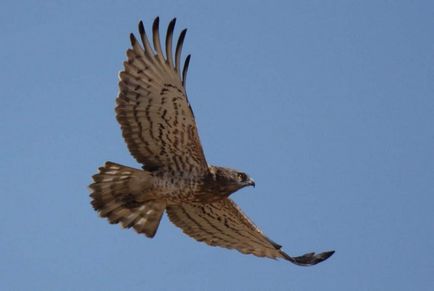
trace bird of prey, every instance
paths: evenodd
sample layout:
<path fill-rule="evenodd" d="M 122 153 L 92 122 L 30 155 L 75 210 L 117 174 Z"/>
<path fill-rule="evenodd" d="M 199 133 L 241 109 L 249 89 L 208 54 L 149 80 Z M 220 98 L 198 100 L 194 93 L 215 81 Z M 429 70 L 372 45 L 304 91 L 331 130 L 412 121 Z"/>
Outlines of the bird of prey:
<path fill-rule="evenodd" d="M 281 246 L 271 240 L 246 216 L 229 196 L 236 191 L 247 186 L 254 186 L 256 182 L 244 172 L 224 167 L 208 165 L 200 141 L 193 112 L 186 94 L 186 79 L 190 58 L 188 54 L 181 68 L 181 53 L 186 33 L 186 28 L 180 34 L 173 54 L 173 36 L 176 19 L 172 20 L 168 26 L 165 42 L 164 53 L 160 41 L 158 16 L 153 23 L 152 32 L 152 46 L 147 36 L 142 22 L 138 23 L 141 43 L 133 34 L 130 35 L 131 47 L 126 51 L 127 59 L 124 63 L 124 68 L 119 75 L 119 91 L 116 101 L 116 116 L 129 150 L 136 160 L 143 165 L 141 170 L 110 162 L 106 162 L 93 177 L 93 182 L 90 186 L 92 203 L 95 210 L 113 224 L 120 223 L 123 228 L 132 228 L 152 239 L 156 233 L 162 216 L 165 211 L 170 220 L 185 233 L 195 239 L 211 245 L 237 250 L 242 253 L 271 258 L 283 258 L 295 264 L 304 266 L 313 265 L 325 260 L 335 252 L 329 251 L 317 254 L 313 252 L 298 256 L 290 256 L 281 250 Z"/>

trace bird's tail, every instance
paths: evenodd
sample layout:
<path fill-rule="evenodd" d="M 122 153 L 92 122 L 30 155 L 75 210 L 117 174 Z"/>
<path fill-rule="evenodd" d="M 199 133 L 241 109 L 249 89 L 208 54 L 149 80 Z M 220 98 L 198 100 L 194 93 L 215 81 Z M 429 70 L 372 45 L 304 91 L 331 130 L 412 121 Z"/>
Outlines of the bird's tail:
<path fill-rule="evenodd" d="M 110 162 L 106 162 L 104 166 L 99 168 L 99 173 L 93 176 L 94 183 L 89 186 L 91 191 L 92 205 L 101 217 L 106 217 L 110 223 L 119 223 L 125 228 L 133 227 L 138 233 L 143 233 L 148 237 L 153 237 L 156 233 L 163 213 L 166 207 L 166 201 L 157 198 L 152 196 L 152 185 L 151 181 L 152 177 L 149 172 L 139 170 Z"/>

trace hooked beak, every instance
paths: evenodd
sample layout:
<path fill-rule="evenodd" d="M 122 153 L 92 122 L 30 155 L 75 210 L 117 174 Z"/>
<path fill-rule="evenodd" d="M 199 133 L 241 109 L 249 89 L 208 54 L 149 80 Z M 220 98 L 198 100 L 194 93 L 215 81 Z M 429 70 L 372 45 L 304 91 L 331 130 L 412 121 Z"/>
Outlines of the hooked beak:
<path fill-rule="evenodd" d="M 247 183 L 248 186 L 252 186 L 255 187 L 255 182 L 251 177 Z"/>

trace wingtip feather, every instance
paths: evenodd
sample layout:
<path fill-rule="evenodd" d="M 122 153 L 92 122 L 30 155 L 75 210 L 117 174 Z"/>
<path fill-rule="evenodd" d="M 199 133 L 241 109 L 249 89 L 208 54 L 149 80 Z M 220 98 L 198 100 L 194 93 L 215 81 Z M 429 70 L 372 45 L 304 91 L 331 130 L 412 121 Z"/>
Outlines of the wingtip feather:
<path fill-rule="evenodd" d="M 134 46 L 135 45 L 137 41 L 133 33 L 130 33 L 130 37 L 131 45 Z"/>
<path fill-rule="evenodd" d="M 141 35 L 144 34 L 145 31 L 143 22 L 141 19 L 138 26 L 139 30 L 139 31 Z"/>
<path fill-rule="evenodd" d="M 169 27 L 174 27 L 176 23 L 176 17 L 172 19 L 169 24 Z"/>
<path fill-rule="evenodd" d="M 304 255 L 296 257 L 292 257 L 282 251 L 280 251 L 281 254 L 283 258 L 297 265 L 302 266 L 310 266 L 315 265 L 326 260 L 336 252 L 333 249 L 332 251 L 328 251 L 317 254 L 313 252 L 304 254 Z"/>
<path fill-rule="evenodd" d="M 191 57 L 190 53 L 186 58 L 184 64 L 182 75 L 182 83 L 185 88 L 186 86 L 186 81 L 188 69 Z"/>
<path fill-rule="evenodd" d="M 153 28 L 154 33 L 156 32 L 154 31 L 159 31 L 159 17 L 157 16 L 154 20 L 152 28 Z"/>
<path fill-rule="evenodd" d="M 176 18 L 173 18 L 170 22 L 167 29 L 166 38 L 166 58 L 168 63 L 171 68 L 174 68 L 172 52 L 172 44 L 173 34 L 176 22 Z"/>
<path fill-rule="evenodd" d="M 183 44 L 184 40 L 186 35 L 187 29 L 183 29 L 181 32 L 179 37 L 177 43 L 175 51 L 175 69 L 179 72 L 181 72 L 180 67 L 181 56 Z"/>

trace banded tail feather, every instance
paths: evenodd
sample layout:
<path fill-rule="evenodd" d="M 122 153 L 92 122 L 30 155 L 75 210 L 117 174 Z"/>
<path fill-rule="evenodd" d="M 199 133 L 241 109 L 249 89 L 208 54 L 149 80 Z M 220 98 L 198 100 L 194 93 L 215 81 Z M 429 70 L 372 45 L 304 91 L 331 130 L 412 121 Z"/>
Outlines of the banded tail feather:
<path fill-rule="evenodd" d="M 89 186 L 91 190 L 92 205 L 99 215 L 108 219 L 110 223 L 115 224 L 120 223 L 122 227 L 127 228 L 133 227 L 138 233 L 142 233 L 151 238 L 155 236 L 162 216 L 166 207 L 166 201 L 155 199 L 152 194 L 152 190 L 151 177 L 150 173 L 107 161 L 104 166 L 99 168 L 99 173 L 93 176 L 94 183 Z"/>

